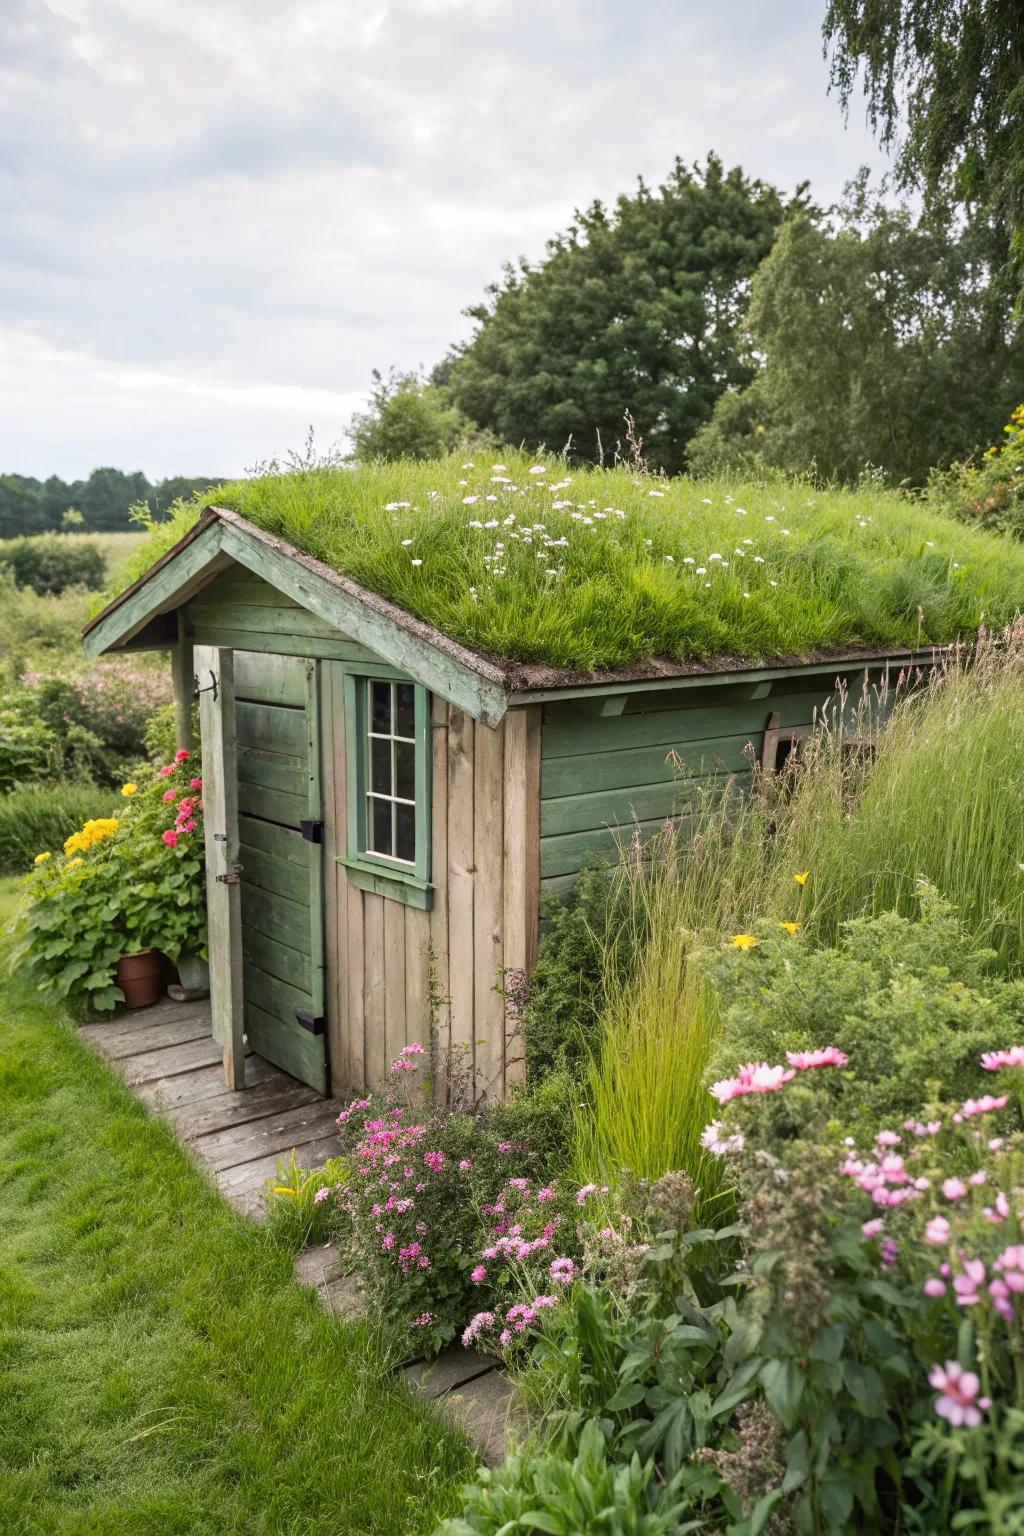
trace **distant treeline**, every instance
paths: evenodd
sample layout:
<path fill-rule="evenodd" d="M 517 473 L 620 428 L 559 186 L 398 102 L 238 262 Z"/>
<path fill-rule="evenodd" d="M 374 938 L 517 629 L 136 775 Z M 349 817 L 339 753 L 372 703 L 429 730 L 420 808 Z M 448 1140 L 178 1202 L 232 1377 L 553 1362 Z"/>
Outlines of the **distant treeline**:
<path fill-rule="evenodd" d="M 44 481 L 16 474 L 0 474 L 0 538 L 75 527 L 88 531 L 116 531 L 129 529 L 129 509 L 138 502 L 147 502 L 156 515 L 162 513 L 178 498 L 211 488 L 224 477 L 171 477 L 152 484 L 141 470 L 129 474 L 114 468 L 96 468 L 87 479 L 68 483 L 53 475 Z"/>

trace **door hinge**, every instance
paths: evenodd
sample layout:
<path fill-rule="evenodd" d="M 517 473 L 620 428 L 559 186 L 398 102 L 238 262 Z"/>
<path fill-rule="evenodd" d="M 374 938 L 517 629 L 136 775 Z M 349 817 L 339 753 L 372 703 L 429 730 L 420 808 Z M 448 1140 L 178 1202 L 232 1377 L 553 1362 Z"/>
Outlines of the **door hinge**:
<path fill-rule="evenodd" d="M 326 1021 L 323 1015 L 315 1015 L 309 1010 L 296 1010 L 295 1016 L 298 1023 L 302 1028 L 315 1036 L 323 1035 L 326 1030 Z"/>
<path fill-rule="evenodd" d="M 240 876 L 236 873 L 226 873 L 215 876 L 216 883 L 223 883 L 227 885 L 236 885 L 240 884 Z"/>
<path fill-rule="evenodd" d="M 324 824 L 322 820 L 300 820 L 300 829 L 303 839 L 314 844 L 322 844 L 323 838 Z"/>

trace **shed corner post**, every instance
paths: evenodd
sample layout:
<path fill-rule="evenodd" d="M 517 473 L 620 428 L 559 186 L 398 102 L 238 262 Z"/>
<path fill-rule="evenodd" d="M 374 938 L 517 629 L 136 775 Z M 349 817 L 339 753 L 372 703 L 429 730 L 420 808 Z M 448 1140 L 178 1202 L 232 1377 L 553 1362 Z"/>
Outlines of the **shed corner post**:
<path fill-rule="evenodd" d="M 177 639 L 172 650 L 172 685 L 175 715 L 175 736 L 177 749 L 191 752 L 194 747 L 192 720 L 194 689 L 193 651 L 184 610 L 179 608 L 176 615 L 177 623 Z"/>

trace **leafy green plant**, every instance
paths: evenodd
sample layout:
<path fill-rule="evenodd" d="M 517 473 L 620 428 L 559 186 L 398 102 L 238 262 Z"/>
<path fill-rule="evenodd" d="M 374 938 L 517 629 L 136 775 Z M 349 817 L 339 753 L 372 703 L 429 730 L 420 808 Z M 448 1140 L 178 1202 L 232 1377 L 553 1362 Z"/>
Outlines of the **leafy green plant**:
<path fill-rule="evenodd" d="M 343 1158 L 332 1158 L 317 1169 L 305 1169 L 298 1164 L 294 1148 L 285 1159 L 277 1158 L 277 1173 L 267 1184 L 266 1203 L 269 1230 L 276 1234 L 296 1253 L 307 1246 L 326 1242 L 336 1235 L 341 1221 L 341 1208 L 335 1196 L 342 1191 L 348 1176 L 347 1164 Z"/>
<path fill-rule="evenodd" d="M 41 988 L 53 987 L 59 995 L 106 1012 L 123 999 L 112 977 L 119 957 L 152 946 L 171 956 L 206 953 L 205 876 L 201 819 L 201 780 L 193 775 L 187 751 L 155 773 L 142 790 L 131 782 L 122 787 L 124 810 L 119 818 L 93 819 L 65 840 L 62 855 L 46 848 L 38 853 L 18 921 L 18 955 L 34 973 Z"/>
<path fill-rule="evenodd" d="M 53 773 L 58 761 L 58 748 L 56 736 L 44 722 L 8 701 L 0 698 L 0 797 L 18 785 L 43 780 Z"/>
<path fill-rule="evenodd" d="M 592 1423 L 583 1430 L 576 1455 L 571 1460 L 552 1454 L 539 1456 L 513 1455 L 499 1469 L 481 1468 L 475 1482 L 464 1489 L 465 1504 L 463 1516 L 442 1523 L 436 1536 L 510 1536 L 514 1533 L 548 1532 L 553 1536 L 670 1536 L 697 1527 L 679 1524 L 687 1504 L 676 1485 L 663 1486 L 656 1477 L 653 1460 L 642 1463 L 637 1455 L 623 1465 L 609 1459 L 599 1426 Z"/>

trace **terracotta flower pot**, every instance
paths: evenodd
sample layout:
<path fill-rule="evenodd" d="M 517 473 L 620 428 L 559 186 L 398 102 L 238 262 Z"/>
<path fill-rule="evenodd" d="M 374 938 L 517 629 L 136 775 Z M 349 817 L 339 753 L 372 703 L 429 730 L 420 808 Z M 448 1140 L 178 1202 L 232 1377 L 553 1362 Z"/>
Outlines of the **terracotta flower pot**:
<path fill-rule="evenodd" d="M 130 1009 L 152 1006 L 159 1000 L 162 990 L 162 956 L 158 949 L 151 947 L 123 956 L 118 960 L 115 973 L 115 981 L 124 994 L 125 1006 Z"/>

